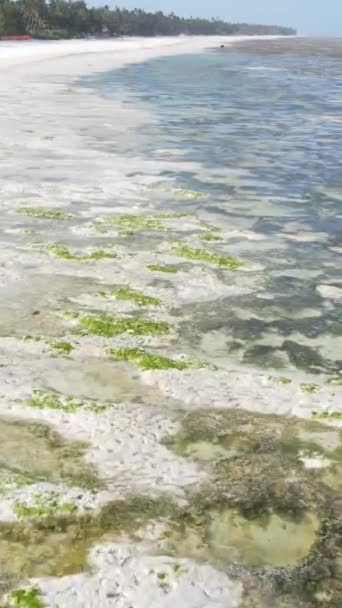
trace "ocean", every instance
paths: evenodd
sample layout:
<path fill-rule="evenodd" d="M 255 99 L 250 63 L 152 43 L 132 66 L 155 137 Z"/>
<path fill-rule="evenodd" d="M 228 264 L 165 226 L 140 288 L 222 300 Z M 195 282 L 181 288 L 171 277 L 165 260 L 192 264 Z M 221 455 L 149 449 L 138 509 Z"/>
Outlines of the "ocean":
<path fill-rule="evenodd" d="M 243 287 L 242 293 L 212 302 L 198 302 L 174 311 L 176 315 L 185 317 L 184 331 L 190 343 L 217 361 L 228 356 L 243 363 L 272 368 L 296 367 L 315 373 L 337 372 L 342 360 L 341 317 L 342 287 L 340 269 L 342 222 L 342 178 L 341 167 L 342 103 L 341 61 L 342 41 L 322 39 L 290 39 L 283 41 L 253 41 L 222 49 L 215 48 L 198 54 L 157 59 L 85 79 L 84 85 L 93 87 L 109 99 L 120 96 L 126 108 L 141 107 L 147 117 L 129 138 L 127 132 L 118 144 L 127 158 L 140 156 L 151 163 L 142 172 L 132 171 L 131 179 L 137 183 L 158 182 L 159 190 L 178 189 L 198 192 L 200 197 L 184 202 L 164 191 L 160 201 L 154 192 L 154 204 L 162 210 L 192 212 L 222 230 L 222 241 L 208 243 L 214 251 L 236 256 L 255 266 L 255 271 L 229 280 Z"/>

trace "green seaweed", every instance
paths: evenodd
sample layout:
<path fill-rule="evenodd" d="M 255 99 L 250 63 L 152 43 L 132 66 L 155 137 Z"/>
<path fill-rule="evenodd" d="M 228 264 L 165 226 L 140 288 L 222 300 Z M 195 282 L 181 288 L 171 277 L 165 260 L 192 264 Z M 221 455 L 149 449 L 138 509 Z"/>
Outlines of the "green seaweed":
<path fill-rule="evenodd" d="M 19 589 L 12 591 L 9 595 L 10 605 L 14 608 L 45 608 L 45 604 L 42 599 L 42 595 L 39 589 L 35 588 L 28 589 Z"/>
<path fill-rule="evenodd" d="M 30 485 L 35 482 L 26 475 L 25 475 L 4 469 L 5 468 L 0 468 L 0 494 L 5 494 L 10 491 L 19 487 L 22 487 L 28 485 Z"/>
<path fill-rule="evenodd" d="M 223 268 L 231 270 L 235 270 L 242 266 L 244 263 L 231 256 L 226 255 L 208 251 L 207 250 L 194 248 L 187 245 L 179 244 L 173 248 L 173 253 L 178 256 L 194 261 L 199 261 L 213 264 Z"/>
<path fill-rule="evenodd" d="M 84 401 L 77 400 L 69 396 L 65 398 L 54 392 L 51 392 L 40 389 L 34 389 L 31 396 L 26 402 L 30 407 L 40 409 L 51 409 L 60 410 L 67 413 L 75 413 L 78 409 L 84 405 Z"/>
<path fill-rule="evenodd" d="M 146 267 L 150 270 L 156 272 L 170 273 L 171 274 L 176 273 L 178 272 L 177 268 L 176 268 L 172 266 L 162 265 L 154 264 L 150 264 Z"/>
<path fill-rule="evenodd" d="M 70 355 L 72 351 L 73 351 L 75 347 L 69 342 L 65 341 L 54 341 L 56 342 L 51 342 L 50 341 L 49 346 L 59 354 Z"/>
<path fill-rule="evenodd" d="M 73 218 L 72 214 L 54 210 L 48 210 L 26 207 L 22 207 L 15 212 L 18 214 L 45 219 L 64 220 L 69 220 Z"/>
<path fill-rule="evenodd" d="M 194 362 L 187 360 L 176 360 L 160 355 L 151 353 L 141 349 L 135 348 L 125 348 L 117 350 L 111 350 L 110 353 L 112 357 L 119 361 L 127 361 L 132 363 L 143 370 L 167 370 L 172 369 L 181 371 L 193 368 L 197 366 Z M 200 368 L 203 365 L 199 364 Z"/>
<path fill-rule="evenodd" d="M 102 297 L 106 297 L 107 295 L 111 295 L 115 296 L 117 300 L 124 301 L 130 301 L 139 306 L 160 306 L 162 302 L 159 298 L 146 295 L 142 292 L 134 289 L 127 285 L 126 286 L 122 286 L 118 287 L 108 293 L 103 291 L 99 292 Z"/>
<path fill-rule="evenodd" d="M 203 241 L 209 241 L 207 242 L 214 241 L 220 241 L 224 240 L 220 237 L 216 235 L 209 232 L 207 233 L 202 234 L 198 237 Z"/>
<path fill-rule="evenodd" d="M 168 229 L 159 221 L 159 219 L 152 215 L 141 215 L 125 214 L 124 215 L 114 216 L 105 218 L 100 221 L 99 224 L 114 226 L 130 230 L 160 231 L 164 231 Z"/>
<path fill-rule="evenodd" d="M 66 396 L 59 395 L 58 393 L 41 389 L 34 389 L 30 398 L 25 402 L 31 407 L 41 409 L 50 409 L 59 410 L 68 413 L 74 413 L 83 407 L 97 413 L 102 412 L 109 407 L 106 405 L 91 401 L 76 399 L 70 395 Z"/>
<path fill-rule="evenodd" d="M 119 232 L 119 236 L 124 237 L 130 237 L 134 235 L 134 231 L 132 230 L 124 230 Z"/>
<path fill-rule="evenodd" d="M 6 492 L 14 488 L 41 482 L 62 483 L 93 489 L 100 486 L 99 481 L 92 467 L 83 461 L 84 452 L 88 445 L 81 443 L 67 441 L 45 424 L 29 421 L 24 421 L 13 418 L 7 419 L 0 416 L 0 432 L 1 436 L 0 449 L 0 492 Z"/>
<path fill-rule="evenodd" d="M 85 262 L 89 262 L 98 260 L 103 259 L 113 259 L 117 257 L 115 253 L 102 250 L 95 250 L 89 254 L 84 256 L 80 256 L 73 254 L 64 246 L 55 244 L 51 244 L 46 247 L 46 251 L 51 254 L 57 257 L 68 260 L 72 261 Z"/>
<path fill-rule="evenodd" d="M 79 322 L 85 334 L 92 334 L 107 337 L 112 337 L 119 334 L 128 333 L 139 335 L 163 335 L 171 333 L 171 326 L 165 322 L 138 317 L 115 317 L 103 314 L 104 315 L 87 315 L 79 318 Z"/>
<path fill-rule="evenodd" d="M 29 513 L 15 522 L 0 522 L 0 570 L 3 579 L 7 581 L 7 588 L 13 587 L 17 580 L 26 578 L 70 575 L 89 570 L 87 559 L 89 550 L 94 543 L 119 539 L 121 534 L 137 539 L 149 522 L 172 515 L 176 510 L 172 500 L 163 497 L 153 498 L 137 495 L 130 495 L 123 499 L 107 504 L 99 510 L 80 513 L 70 506 L 62 509 L 53 507 L 50 512 L 46 512 L 45 505 L 39 515 Z"/>
<path fill-rule="evenodd" d="M 14 511 L 18 518 L 33 517 L 48 517 L 72 513 L 77 509 L 76 505 L 70 502 L 60 502 L 58 492 L 52 491 L 50 492 L 40 493 L 35 496 L 32 502 L 17 501 L 14 506 Z"/>
<path fill-rule="evenodd" d="M 292 381 L 290 378 L 283 376 L 277 376 L 279 377 L 274 377 L 272 378 L 275 383 L 282 384 L 284 385 L 292 383 Z"/>
<path fill-rule="evenodd" d="M 156 219 L 175 219 L 188 217 L 192 217 L 193 215 L 192 213 L 186 212 L 164 212 L 166 213 L 162 213 L 154 214 L 152 217 Z"/>
<path fill-rule="evenodd" d="M 319 385 L 312 383 L 301 383 L 300 386 L 301 391 L 312 394 L 318 392 L 320 389 Z"/>
<path fill-rule="evenodd" d="M 342 374 L 337 374 L 334 376 L 330 377 L 327 381 L 327 383 L 332 385 L 341 386 L 342 384 Z"/>
<path fill-rule="evenodd" d="M 221 229 L 210 223 L 202 220 L 200 222 L 200 226 L 205 229 L 212 232 L 217 232 L 221 231 Z"/>
<path fill-rule="evenodd" d="M 317 419 L 339 420 L 342 420 L 342 412 L 334 411 L 322 411 L 320 412 L 316 411 L 312 411 L 312 416 Z"/>

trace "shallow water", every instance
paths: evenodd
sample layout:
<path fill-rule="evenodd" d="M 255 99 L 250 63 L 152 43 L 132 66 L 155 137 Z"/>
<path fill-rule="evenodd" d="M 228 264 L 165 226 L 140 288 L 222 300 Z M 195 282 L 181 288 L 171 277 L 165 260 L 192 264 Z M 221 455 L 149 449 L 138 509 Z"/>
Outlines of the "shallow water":
<path fill-rule="evenodd" d="M 244 362 L 269 367 L 301 366 L 314 372 L 334 369 L 340 365 L 341 339 L 341 308 L 335 298 L 323 297 L 319 285 L 341 286 L 338 264 L 342 230 L 341 202 L 342 192 L 340 146 L 342 131 L 341 65 L 336 53 L 342 46 L 342 41 L 318 41 L 303 52 L 303 41 L 290 41 L 291 55 L 268 41 L 266 55 L 262 43 L 248 43 L 238 51 L 227 49 L 188 56 L 165 58 L 87 79 L 85 84 L 96 88 L 109 98 L 119 91 L 127 106 L 138 104 L 152 115 L 138 130 L 136 140 L 124 144 L 125 156 L 143 155 L 151 161 L 154 181 L 158 178 L 158 164 L 163 163 L 159 185 L 150 193 L 156 206 L 194 211 L 222 229 L 222 243 L 210 243 L 208 247 L 232 254 L 261 266 L 259 271 L 243 278 L 253 293 L 216 302 L 214 309 L 202 303 L 194 308 L 189 333 L 205 335 L 198 345 L 218 358 L 217 333 L 224 338 L 224 352 Z M 176 187 L 203 193 L 202 198 L 179 200 L 171 190 Z M 134 172 L 132 179 L 147 184 L 149 167 L 144 167 L 144 173 Z M 301 352 L 299 344 L 307 346 L 307 352 Z M 331 44 L 331 57 L 324 49 Z"/>

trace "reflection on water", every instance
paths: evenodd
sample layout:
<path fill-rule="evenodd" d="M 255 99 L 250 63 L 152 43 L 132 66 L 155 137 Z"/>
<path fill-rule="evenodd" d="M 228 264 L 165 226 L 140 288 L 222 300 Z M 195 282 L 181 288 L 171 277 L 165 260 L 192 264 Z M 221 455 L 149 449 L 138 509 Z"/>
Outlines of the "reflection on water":
<path fill-rule="evenodd" d="M 339 366 L 340 310 L 335 298 L 323 297 L 322 285 L 337 288 L 342 286 L 338 272 L 338 258 L 342 232 L 341 209 L 342 188 L 340 158 L 340 144 L 342 133 L 341 40 L 289 40 L 284 41 L 250 42 L 238 47 L 189 56 L 166 58 L 131 67 L 89 79 L 108 96 L 115 95 L 118 87 L 127 93 L 127 104 L 139 102 L 154 112 L 154 121 L 143 125 L 134 146 L 127 144 L 126 153 L 131 156 L 139 154 L 165 164 L 159 180 L 165 187 L 149 191 L 156 205 L 195 211 L 221 228 L 223 241 L 210 246 L 260 265 L 257 281 L 254 272 L 252 294 L 218 303 L 214 308 L 220 333 L 227 337 L 226 354 L 236 353 L 241 361 L 269 366 L 274 358 L 274 349 L 281 351 L 275 355 L 276 366 L 292 364 L 313 371 L 328 371 Z M 193 327 L 204 333 L 213 329 L 207 323 L 213 304 L 193 315 Z M 171 193 L 174 186 L 203 193 L 200 199 L 180 201 Z M 142 184 L 147 176 L 140 174 Z M 275 345 L 274 336 L 280 337 Z"/>

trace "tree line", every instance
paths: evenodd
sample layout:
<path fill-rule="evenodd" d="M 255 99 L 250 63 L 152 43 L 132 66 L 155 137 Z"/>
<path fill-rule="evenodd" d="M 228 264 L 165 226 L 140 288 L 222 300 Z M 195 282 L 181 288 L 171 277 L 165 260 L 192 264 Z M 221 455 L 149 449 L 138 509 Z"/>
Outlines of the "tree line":
<path fill-rule="evenodd" d="M 183 34 L 194 35 L 276 34 L 288 35 L 295 34 L 295 30 L 285 27 L 242 24 L 229 23 L 218 19 L 182 18 L 172 13 L 167 15 L 162 12 L 151 13 L 139 9 L 129 10 L 117 8 L 110 9 L 107 5 L 99 8 L 88 7 L 83 0 L 49 0 L 0 0 L 0 36 L 27 35 L 38 38 L 68 38 L 94 36 L 116 36 L 129 35 L 136 36 L 179 35 Z"/>

